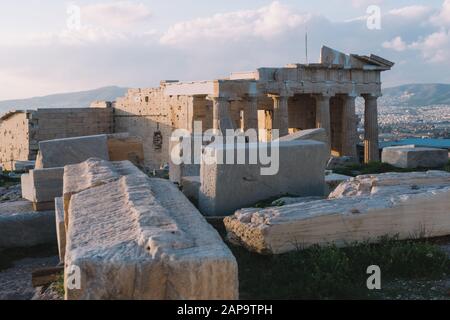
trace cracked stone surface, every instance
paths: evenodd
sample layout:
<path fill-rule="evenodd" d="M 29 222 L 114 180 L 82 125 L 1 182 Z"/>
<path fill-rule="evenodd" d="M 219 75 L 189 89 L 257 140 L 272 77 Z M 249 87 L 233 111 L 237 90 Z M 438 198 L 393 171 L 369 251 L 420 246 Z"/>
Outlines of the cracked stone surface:
<path fill-rule="evenodd" d="M 224 221 L 231 241 L 241 244 L 253 251 L 264 253 L 282 253 L 314 244 L 334 243 L 338 245 L 344 245 L 349 242 L 368 240 L 375 241 L 382 236 L 388 235 L 393 236 L 397 235 L 401 238 L 441 236 L 450 234 L 450 173 L 439 171 L 410 173 L 393 173 L 359 176 L 341 184 L 327 199 L 296 203 L 289 205 L 264 209 L 248 208 L 239 210 L 232 216 L 226 217 Z"/>
<path fill-rule="evenodd" d="M 67 278 L 68 267 L 74 265 L 81 269 L 81 290 L 66 290 L 66 298 L 71 299 L 236 299 L 238 295 L 238 280 L 236 260 L 217 232 L 206 221 L 200 213 L 170 181 L 150 178 L 143 174 L 130 172 L 129 162 L 111 164 L 97 161 L 98 175 L 92 172 L 88 174 L 91 180 L 99 182 L 104 178 L 103 183 L 92 183 L 91 187 L 84 188 L 87 184 L 82 182 L 83 190 L 72 194 L 68 207 L 68 229 L 65 261 Z M 70 177 L 64 184 L 70 185 Z M 80 170 L 87 164 L 80 164 Z M 97 160 L 90 160 L 92 165 Z M 73 167 L 74 172 L 78 169 Z"/>

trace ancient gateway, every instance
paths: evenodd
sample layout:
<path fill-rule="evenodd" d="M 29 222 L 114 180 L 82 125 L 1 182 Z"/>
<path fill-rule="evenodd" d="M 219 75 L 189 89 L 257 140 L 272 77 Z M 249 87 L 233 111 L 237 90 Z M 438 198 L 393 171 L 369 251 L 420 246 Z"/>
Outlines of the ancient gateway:
<path fill-rule="evenodd" d="M 378 142 L 377 99 L 381 94 L 380 72 L 391 69 L 393 63 L 377 56 L 347 55 L 323 46 L 319 64 L 291 64 L 281 68 L 260 68 L 253 72 L 232 73 L 229 78 L 207 81 L 182 82 L 176 81 L 162 81 L 159 88 L 130 89 L 125 97 L 119 98 L 115 103 L 95 102 L 88 108 L 75 109 L 40 110 L 38 122 L 30 124 L 29 113 L 13 112 L 0 120 L 0 162 L 4 167 L 18 160 L 34 160 L 36 152 L 28 152 L 47 136 L 39 133 L 51 132 L 49 139 L 54 139 L 94 134 L 127 132 L 142 139 L 144 148 L 145 166 L 149 169 L 158 169 L 169 162 L 169 149 L 170 137 L 174 129 L 181 128 L 193 131 L 194 121 L 202 121 L 202 130 L 213 129 L 224 131 L 228 129 L 259 129 L 259 140 L 266 141 L 272 139 L 272 129 L 279 129 L 280 137 L 296 131 L 320 127 L 326 130 L 329 142 L 328 146 L 333 155 L 357 158 L 357 117 L 355 113 L 355 99 L 362 96 L 365 100 L 365 137 L 365 162 L 379 160 Z M 12 142 L 22 141 L 19 146 Z M 79 131 L 85 127 L 87 132 Z"/>
<path fill-rule="evenodd" d="M 270 140 L 272 129 L 278 129 L 281 136 L 300 130 L 315 128 L 324 128 L 329 138 L 329 148 L 333 155 L 357 158 L 357 117 L 355 113 L 355 99 L 362 96 L 365 100 L 365 134 L 364 141 L 366 162 L 379 160 L 377 109 L 377 99 L 381 94 L 380 72 L 390 69 L 395 64 L 377 56 L 346 55 L 327 47 L 322 47 L 320 63 L 314 64 L 291 64 L 281 68 L 261 68 L 253 72 L 232 73 L 230 78 L 207 81 L 182 82 L 176 81 L 163 81 L 159 89 L 143 90 L 130 90 L 127 97 L 118 100 L 116 104 L 116 124 L 133 133 L 130 123 L 130 110 L 138 110 L 140 114 L 158 115 L 163 121 L 158 121 L 158 132 L 164 132 L 163 118 L 167 119 L 166 124 L 169 128 L 184 128 L 192 131 L 194 121 L 201 121 L 203 130 L 216 129 L 223 132 L 227 129 L 259 129 L 261 141 Z M 148 110 L 145 105 L 158 105 L 161 101 L 165 101 L 165 107 Z M 163 141 L 167 141 L 166 135 L 162 133 Z M 165 149 L 164 158 L 169 153 Z M 117 110 L 124 114 L 119 116 Z M 161 148 L 166 149 L 167 144 Z"/>

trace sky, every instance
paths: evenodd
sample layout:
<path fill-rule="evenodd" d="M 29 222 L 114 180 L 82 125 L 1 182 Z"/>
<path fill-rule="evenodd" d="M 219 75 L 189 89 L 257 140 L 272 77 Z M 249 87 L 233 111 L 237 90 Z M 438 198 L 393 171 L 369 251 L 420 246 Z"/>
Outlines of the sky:
<path fill-rule="evenodd" d="M 255 70 L 259 67 L 271 67 L 305 62 L 305 32 L 308 31 L 308 62 L 318 62 L 321 45 L 327 45 L 345 53 L 377 54 L 396 63 L 391 71 L 383 73 L 382 80 L 385 87 L 409 83 L 450 83 L 450 0 L 278 0 L 185 0 L 91 1 L 29 0 L 16 1 L 2 0 L 0 4 L 0 100 L 23 98 L 65 92 L 86 90 L 112 85 L 131 87 L 144 87 L 157 86 L 160 80 L 172 79 L 183 80 L 196 80 L 215 79 L 228 76 L 231 72 Z"/>

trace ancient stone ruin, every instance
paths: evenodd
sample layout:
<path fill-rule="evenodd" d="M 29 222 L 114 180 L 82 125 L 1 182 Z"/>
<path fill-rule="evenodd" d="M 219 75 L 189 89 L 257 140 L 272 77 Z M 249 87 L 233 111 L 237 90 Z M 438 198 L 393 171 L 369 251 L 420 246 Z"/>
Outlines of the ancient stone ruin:
<path fill-rule="evenodd" d="M 238 210 L 234 215 L 224 219 L 229 239 L 257 252 L 277 254 L 300 249 L 315 244 L 330 244 L 345 245 L 357 241 L 377 241 L 383 236 L 397 236 L 401 239 L 442 236 L 450 234 L 450 222 L 448 213 L 450 209 L 450 173 L 441 171 L 430 171 L 426 172 L 399 173 L 359 176 L 341 184 L 327 199 L 321 200 L 314 199 L 305 201 L 299 199 L 298 203 L 265 209 L 251 208 Z"/>
<path fill-rule="evenodd" d="M 236 299 L 238 295 L 237 262 L 218 234 L 206 221 L 199 212 L 169 180 L 149 178 L 129 162 L 114 163 L 92 159 L 77 165 L 66 166 L 64 170 L 64 201 L 66 225 L 67 239 L 65 260 L 66 270 L 66 284 L 72 265 L 80 268 L 82 281 L 80 290 L 66 288 L 66 299 Z"/>
<path fill-rule="evenodd" d="M 101 134 L 113 133 L 113 112 L 112 108 L 78 108 L 62 109 L 43 109 L 23 111 L 12 111 L 5 114 L 0 117 L 0 163 L 5 170 L 15 170 L 15 164 L 22 161 L 35 160 L 39 149 L 39 142 L 47 140 Z"/>
<path fill-rule="evenodd" d="M 226 227 L 228 245 L 236 244 L 261 254 L 279 254 L 315 245 L 336 244 L 342 246 L 354 241 L 376 242 L 382 236 L 398 235 L 400 239 L 450 235 L 450 172 L 436 171 L 364 175 L 354 178 L 334 173 L 326 168 L 357 162 L 357 118 L 355 112 L 355 97 L 363 97 L 365 101 L 364 162 L 379 160 L 377 109 L 377 99 L 381 93 L 380 73 L 393 67 L 393 63 L 377 56 L 347 55 L 323 46 L 318 64 L 290 64 L 281 68 L 260 68 L 254 72 L 234 73 L 223 79 L 190 82 L 162 81 L 159 88 L 131 89 L 115 102 L 95 101 L 90 108 L 70 109 L 40 109 L 33 111 L 15 111 L 2 116 L 0 124 L 0 162 L 7 171 L 21 167 L 28 172 L 21 175 L 22 200 L 0 204 L 0 249 L 36 245 L 53 241 L 58 244 L 59 259 L 64 266 L 65 299 L 239 299 L 238 264 L 230 249 L 212 225 L 212 220 Z M 449 158 L 443 151 L 403 148 L 391 148 L 382 153 L 385 161 L 403 168 L 443 165 Z M 256 163 L 224 162 L 227 158 L 238 160 L 240 152 L 248 160 L 253 153 L 258 155 Z M 259 153 L 264 147 L 276 161 L 264 164 Z M 232 129 L 234 134 L 232 142 L 215 140 Z M 256 141 L 246 140 L 246 130 L 256 129 Z M 174 129 L 184 129 L 188 136 L 173 139 Z M 193 163 L 176 163 L 175 158 L 187 155 Z M 72 286 L 73 277 L 78 272 L 80 286 Z M 157 170 L 166 174 L 168 179 L 158 178 Z M 188 149 L 183 149 L 181 142 L 190 142 Z M 331 155 L 342 158 L 329 160 Z"/>
<path fill-rule="evenodd" d="M 203 131 L 210 129 L 222 130 L 231 129 L 258 129 L 260 141 L 271 141 L 272 129 L 278 129 L 281 136 L 301 130 L 324 128 L 327 134 L 329 148 L 334 155 L 357 158 L 356 145 L 357 141 L 355 105 L 355 97 L 363 97 L 365 101 L 365 161 L 379 160 L 378 145 L 377 98 L 381 95 L 380 73 L 393 67 L 393 63 L 377 56 L 347 55 L 323 46 L 320 63 L 311 64 L 290 64 L 281 68 L 260 68 L 256 71 L 232 73 L 228 78 L 206 81 L 183 82 L 175 81 L 162 81 L 159 88 L 130 89 L 126 96 L 113 103 L 105 102 L 94 102 L 91 108 L 69 109 L 40 109 L 36 111 L 20 111 L 8 113 L 0 119 L 0 162 L 8 170 L 15 161 L 36 159 L 39 141 L 96 134 L 128 132 L 132 136 L 141 137 L 144 147 L 145 165 L 149 170 L 158 169 L 169 162 L 169 148 L 172 131 L 180 127 L 193 133 L 195 120 L 201 122 Z"/>

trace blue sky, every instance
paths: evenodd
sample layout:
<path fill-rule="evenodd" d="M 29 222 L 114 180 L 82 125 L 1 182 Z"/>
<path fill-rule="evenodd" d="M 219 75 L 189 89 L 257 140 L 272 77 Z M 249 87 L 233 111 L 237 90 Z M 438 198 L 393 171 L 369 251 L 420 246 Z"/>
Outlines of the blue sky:
<path fill-rule="evenodd" d="M 309 28 L 310 61 L 318 60 L 320 47 L 324 44 L 345 52 L 364 54 L 374 53 L 396 62 L 394 69 L 382 75 L 386 87 L 405 83 L 436 82 L 450 83 L 450 0 L 400 0 L 396 1 L 378 0 L 318 0 L 312 1 L 290 0 L 271 1 L 261 0 L 236 0 L 218 1 L 196 0 L 86 1 L 29 0 L 25 1 L 1 1 L 0 9 L 0 100 L 95 88 L 108 85 L 134 86 L 155 86 L 163 79 L 197 80 L 223 77 L 234 71 L 252 70 L 261 66 L 281 66 L 287 63 L 304 62 L 304 31 Z M 367 24 L 367 7 L 377 5 L 381 13 L 381 29 L 368 29 Z M 73 8 L 79 8 L 79 24 L 73 24 L 74 13 Z"/>

